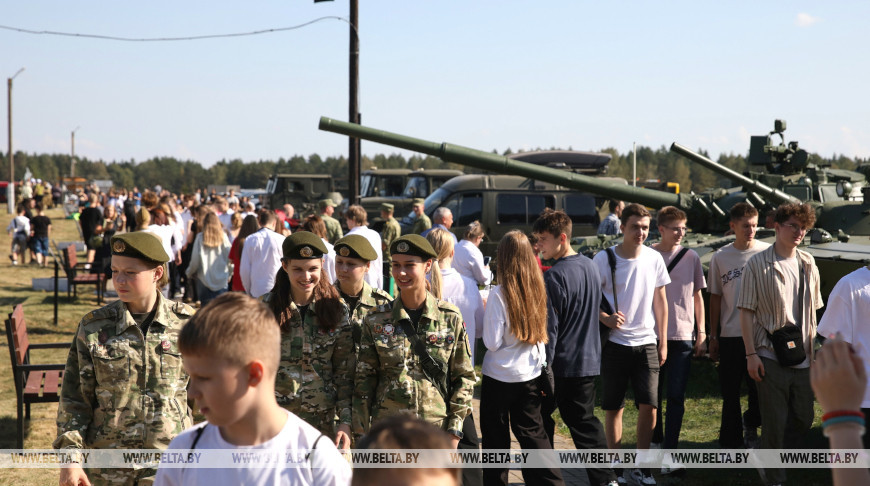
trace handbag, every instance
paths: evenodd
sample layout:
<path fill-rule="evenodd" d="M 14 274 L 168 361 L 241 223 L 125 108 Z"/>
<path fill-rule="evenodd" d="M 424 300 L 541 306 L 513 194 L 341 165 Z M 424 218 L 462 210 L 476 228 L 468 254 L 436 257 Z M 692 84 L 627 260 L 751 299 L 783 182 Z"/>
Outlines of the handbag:
<path fill-rule="evenodd" d="M 550 397 L 554 396 L 555 390 L 555 384 L 554 375 L 552 369 L 546 361 L 546 352 L 544 348 L 541 351 L 545 357 L 545 361 L 541 367 L 541 373 L 536 379 L 536 384 L 543 395 Z M 539 343 L 539 349 L 544 347 Z"/>
<path fill-rule="evenodd" d="M 768 333 L 779 363 L 784 366 L 794 366 L 803 362 L 806 358 L 806 354 L 803 343 L 803 335 L 800 327 L 793 325 L 787 325 L 772 333 Z"/>
<path fill-rule="evenodd" d="M 799 260 L 799 288 L 798 303 L 799 315 L 796 319 L 798 325 L 786 325 L 778 329 L 772 333 L 768 332 L 777 360 L 782 366 L 794 366 L 803 362 L 806 358 L 806 354 L 803 343 L 803 334 L 800 326 L 803 319 L 803 312 L 804 276 L 803 265 Z"/>

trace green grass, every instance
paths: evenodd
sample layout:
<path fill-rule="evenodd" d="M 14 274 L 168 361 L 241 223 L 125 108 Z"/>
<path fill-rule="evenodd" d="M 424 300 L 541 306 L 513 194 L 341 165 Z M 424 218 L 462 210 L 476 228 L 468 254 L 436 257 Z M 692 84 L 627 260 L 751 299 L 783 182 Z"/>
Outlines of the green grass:
<path fill-rule="evenodd" d="M 52 268 L 41 269 L 30 265 L 13 267 L 4 256 L 0 262 L 0 307 L 5 316 L 17 303 L 24 303 L 31 342 L 71 342 L 76 326 L 83 315 L 96 308 L 96 299 L 92 289 L 80 289 L 79 298 L 69 303 L 61 293 L 58 326 L 53 325 L 53 294 L 32 290 L 31 279 L 37 277 L 52 277 Z M 692 365 L 680 448 L 703 449 L 716 448 L 721 406 L 715 365 L 708 360 L 695 360 Z M 16 425 L 16 401 L 8 353 L 4 350 L 5 358 L 0 358 L 0 449 L 15 449 Z M 50 448 L 56 433 L 55 420 L 57 405 L 50 403 L 31 405 L 31 419 L 25 425 L 25 448 Z M 761 484 L 754 469 L 690 469 L 680 483 L 686 485 L 716 485 L 739 486 Z M 59 473 L 54 469 L 0 469 L 0 484 L 57 485 Z M 63 219 L 61 210 L 51 210 L 48 214 L 53 223 L 53 241 L 72 241 L 79 238 L 73 221 Z M 813 485 L 830 485 L 830 472 L 824 469 L 799 470 L 791 469 L 788 474 L 792 484 Z M 636 441 L 635 427 L 637 414 L 632 405 L 625 410 L 623 448 L 632 449 Z M 827 449 L 827 443 L 820 430 L 821 412 L 817 405 L 814 428 L 807 434 L 805 448 Z M 32 354 L 34 362 L 46 363 L 65 362 L 67 352 L 63 350 L 47 350 Z M 8 254 L 10 237 L 3 232 L 0 244 Z M 568 432 L 557 413 L 558 432 L 568 437 Z M 1 214 L 0 224 L 4 229 L 12 218 L 7 214 Z M 659 484 L 676 484 L 677 479 L 658 477 Z M 595 413 L 603 423 L 604 413 L 599 410 Z M 4 341 L 3 349 L 7 349 L 5 331 L 0 338 Z M 630 393 L 626 403 L 633 402 Z"/>

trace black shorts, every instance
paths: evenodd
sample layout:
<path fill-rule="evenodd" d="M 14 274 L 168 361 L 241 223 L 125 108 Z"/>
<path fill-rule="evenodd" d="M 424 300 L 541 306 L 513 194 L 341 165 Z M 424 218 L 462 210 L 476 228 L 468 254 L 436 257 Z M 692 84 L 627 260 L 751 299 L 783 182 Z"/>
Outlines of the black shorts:
<path fill-rule="evenodd" d="M 602 410 L 618 410 L 624 408 L 626 390 L 630 379 L 635 400 L 635 406 L 642 404 L 657 406 L 658 402 L 659 358 L 656 344 L 650 344 L 639 346 L 626 346 L 611 342 L 607 342 L 602 352 L 601 376 L 603 393 L 602 402 Z"/>

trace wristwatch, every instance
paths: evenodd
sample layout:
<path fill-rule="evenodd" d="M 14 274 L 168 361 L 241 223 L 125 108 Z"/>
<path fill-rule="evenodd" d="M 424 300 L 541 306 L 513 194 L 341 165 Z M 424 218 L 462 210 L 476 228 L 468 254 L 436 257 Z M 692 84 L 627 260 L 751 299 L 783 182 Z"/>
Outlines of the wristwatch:
<path fill-rule="evenodd" d="M 463 432 L 459 430 L 453 429 L 449 429 L 448 428 L 447 433 L 453 435 L 457 437 L 461 440 L 464 436 Z"/>

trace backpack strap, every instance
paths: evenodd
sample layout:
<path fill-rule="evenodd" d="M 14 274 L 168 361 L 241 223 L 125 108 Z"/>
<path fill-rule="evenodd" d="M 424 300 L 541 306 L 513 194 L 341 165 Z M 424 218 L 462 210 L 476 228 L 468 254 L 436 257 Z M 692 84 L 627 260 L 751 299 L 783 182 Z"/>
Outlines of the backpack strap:
<path fill-rule="evenodd" d="M 305 454 L 306 461 L 311 462 L 311 452 L 316 449 L 319 442 L 326 435 L 321 433 L 315 441 L 312 446 L 309 452 Z"/>
<path fill-rule="evenodd" d="M 208 424 L 207 424 L 195 431 L 194 439 L 190 447 L 190 450 L 194 450 L 204 431 Z"/>
<path fill-rule="evenodd" d="M 616 290 L 615 285 L 616 258 L 615 252 L 612 247 L 606 248 L 606 252 L 611 272 L 612 281 L 613 303 L 613 314 L 618 313 L 618 303 Z"/>
<path fill-rule="evenodd" d="M 447 377 L 446 364 L 432 357 L 428 352 L 425 344 L 416 331 L 411 320 L 403 319 L 398 322 L 398 325 L 403 331 L 411 342 L 412 348 L 420 360 L 421 367 L 425 375 L 429 380 L 439 391 L 443 398 L 445 403 L 449 406 L 450 400 L 447 383 Z"/>
<path fill-rule="evenodd" d="M 683 257 L 688 251 L 689 249 L 684 247 L 680 251 L 674 258 L 671 262 L 667 267 L 667 269 L 668 273 L 672 273 L 671 272 Z"/>

